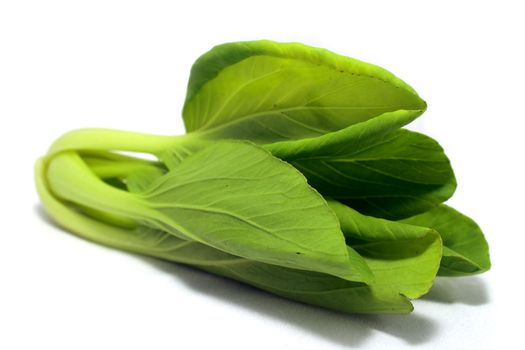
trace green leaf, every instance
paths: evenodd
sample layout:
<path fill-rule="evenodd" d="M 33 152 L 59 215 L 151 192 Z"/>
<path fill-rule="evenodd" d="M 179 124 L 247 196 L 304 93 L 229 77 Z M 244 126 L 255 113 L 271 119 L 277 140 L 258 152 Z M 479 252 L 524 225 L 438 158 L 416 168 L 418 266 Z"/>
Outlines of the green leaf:
<path fill-rule="evenodd" d="M 345 203 L 364 214 L 391 219 L 401 219 L 426 211 L 447 200 L 455 191 L 456 181 L 449 161 L 439 144 L 431 138 L 422 134 L 398 128 L 412 119 L 415 115 L 413 111 L 398 111 L 385 114 L 368 121 L 354 125 L 342 130 L 314 138 L 273 143 L 264 146 L 274 155 L 290 163 L 307 177 L 309 184 L 324 195 Z"/>
<path fill-rule="evenodd" d="M 405 239 L 374 242 L 369 242 L 351 246 L 363 257 L 374 274 L 375 280 L 373 286 L 385 293 L 397 292 L 409 298 L 417 298 L 428 292 L 432 285 L 438 271 L 442 254 L 442 243 L 439 235 L 436 231 L 428 230 L 425 236 L 415 239 Z"/>
<path fill-rule="evenodd" d="M 295 169 L 288 164 L 274 157 L 268 152 L 254 145 L 243 142 L 227 142 L 223 141 L 194 154 L 185 159 L 177 168 L 152 183 L 151 187 L 139 196 L 150 206 L 164 215 L 164 224 L 161 228 L 168 231 L 172 228 L 182 228 L 183 235 L 232 254 L 272 264 L 333 274 L 351 280 L 368 281 L 372 277 L 364 261 L 356 254 L 348 254 L 337 219 L 322 197 L 306 183 L 306 179 Z"/>
<path fill-rule="evenodd" d="M 454 209 L 448 206 L 443 204 L 427 212 L 401 221 L 402 222 L 432 228 L 439 232 L 442 238 L 444 246 L 443 255 L 439 275 L 448 276 L 459 276 L 477 274 L 489 270 L 491 266 L 488 244 L 480 228 L 473 220 Z"/>
<path fill-rule="evenodd" d="M 253 41 L 224 44 L 217 46 L 199 58 L 192 67 L 183 114 L 187 132 L 197 132 L 203 137 L 212 139 L 239 138 L 265 143 L 323 135 L 372 118 L 383 113 L 402 109 L 423 112 L 427 106 L 412 88 L 389 72 L 379 67 L 333 53 L 329 51 L 296 43 L 279 43 L 268 41 Z"/>
<path fill-rule="evenodd" d="M 441 239 L 438 233 L 432 229 L 363 215 L 349 207 L 336 201 L 328 200 L 329 205 L 337 215 L 348 244 L 364 257 L 376 277 L 375 285 L 387 290 L 390 288 L 410 298 L 417 298 L 429 291 L 439 267 L 442 254 L 442 248 Z"/>

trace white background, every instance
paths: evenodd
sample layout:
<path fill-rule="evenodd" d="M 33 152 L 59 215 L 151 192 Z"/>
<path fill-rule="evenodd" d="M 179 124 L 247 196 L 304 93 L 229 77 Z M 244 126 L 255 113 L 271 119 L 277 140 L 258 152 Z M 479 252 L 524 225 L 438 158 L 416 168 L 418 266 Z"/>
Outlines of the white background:
<path fill-rule="evenodd" d="M 524 47 L 524 12 L 519 1 L 296 1 L 191 1 L 191 5 L 174 1 L 0 1 L 0 21 L 0 345 L 1 349 L 328 349 L 352 348 L 373 349 L 493 349 L 504 342 L 518 349 L 523 342 L 524 209 L 523 156 Z M 303 42 L 381 65 L 411 84 L 430 105 L 424 116 L 410 127 L 439 139 L 452 161 L 460 185 L 450 203 L 476 219 L 484 230 L 491 246 L 493 269 L 482 276 L 460 279 L 439 279 L 429 296 L 415 302 L 415 312 L 407 316 L 348 316 L 290 302 L 244 286 L 180 266 L 115 251 L 81 240 L 49 224 L 39 205 L 32 178 L 32 165 L 56 137 L 70 129 L 96 126 L 166 134 L 183 133 L 180 113 L 190 66 L 197 57 L 217 43 L 263 38 Z"/>

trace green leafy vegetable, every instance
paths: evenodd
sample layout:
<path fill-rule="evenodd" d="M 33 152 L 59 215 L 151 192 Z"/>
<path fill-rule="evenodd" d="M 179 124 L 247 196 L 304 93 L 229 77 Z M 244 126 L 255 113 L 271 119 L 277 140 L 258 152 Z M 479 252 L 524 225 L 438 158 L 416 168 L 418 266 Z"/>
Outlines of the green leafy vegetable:
<path fill-rule="evenodd" d="M 437 274 L 448 276 L 474 275 L 491 268 L 487 242 L 476 222 L 442 203 L 453 195 L 457 183 L 450 162 L 439 144 L 428 136 L 402 128 L 423 113 L 427 105 L 410 86 L 382 68 L 302 44 L 256 41 L 219 45 L 198 59 L 192 68 L 183 114 L 187 135 L 163 136 L 105 129 L 84 129 L 72 131 L 57 139 L 36 165 L 36 185 L 43 205 L 56 222 L 77 235 L 112 247 L 189 265 L 298 301 L 349 313 L 409 313 L 413 308 L 410 301 L 428 292 Z M 151 153 L 157 160 L 149 160 L 121 152 Z"/>

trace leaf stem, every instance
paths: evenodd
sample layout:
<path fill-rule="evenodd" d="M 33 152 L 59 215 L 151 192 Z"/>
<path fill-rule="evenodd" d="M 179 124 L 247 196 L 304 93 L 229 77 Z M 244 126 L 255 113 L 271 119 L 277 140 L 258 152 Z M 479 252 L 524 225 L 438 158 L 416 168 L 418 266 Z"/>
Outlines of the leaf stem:
<path fill-rule="evenodd" d="M 101 220 L 92 218 L 80 212 L 75 208 L 60 200 L 53 194 L 46 178 L 48 160 L 44 157 L 39 159 L 35 165 L 35 180 L 38 193 L 44 207 L 49 216 L 60 226 L 74 233 L 83 238 L 115 248 L 168 260 L 186 263 L 183 259 L 178 259 L 173 254 L 171 250 L 166 251 L 163 246 L 158 244 L 159 241 L 155 239 L 149 239 L 147 235 L 141 231 L 141 226 L 131 227 L 119 227 Z M 166 233 L 168 239 L 174 242 L 185 242 L 178 238 Z"/>
<path fill-rule="evenodd" d="M 119 189 L 109 185 L 100 180 L 83 161 L 77 153 L 65 151 L 50 158 L 44 158 L 44 175 L 47 179 L 51 191 L 60 198 L 88 207 L 140 221 L 152 217 L 156 217 L 156 212 L 148 207 L 141 199 L 128 192 Z"/>
<path fill-rule="evenodd" d="M 48 155 L 51 156 L 60 152 L 76 150 L 79 151 L 85 150 L 92 151 L 123 151 L 147 153 L 157 156 L 167 149 L 175 146 L 184 139 L 191 138 L 191 135 L 177 136 L 165 136 L 109 129 L 91 128 L 75 130 L 65 134 L 55 141 L 49 149 Z"/>

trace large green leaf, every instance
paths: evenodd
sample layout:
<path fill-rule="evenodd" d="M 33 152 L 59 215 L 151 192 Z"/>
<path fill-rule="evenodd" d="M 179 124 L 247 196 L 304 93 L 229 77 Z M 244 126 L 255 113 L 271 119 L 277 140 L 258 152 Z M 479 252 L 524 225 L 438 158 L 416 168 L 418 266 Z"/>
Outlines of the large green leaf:
<path fill-rule="evenodd" d="M 456 187 L 455 177 L 448 159 L 439 144 L 431 138 L 422 134 L 398 128 L 413 117 L 413 111 L 398 111 L 385 114 L 371 120 L 354 125 L 342 130 L 314 138 L 273 143 L 264 146 L 274 155 L 288 162 L 298 169 L 307 177 L 309 184 L 324 195 L 345 203 L 364 214 L 391 219 L 402 219 L 428 210 L 448 199 L 453 193 Z"/>
<path fill-rule="evenodd" d="M 370 281 L 373 277 L 363 259 L 353 251 L 349 254 L 336 217 L 321 195 L 308 185 L 302 174 L 288 164 L 274 157 L 268 152 L 252 144 L 239 141 L 221 141 L 185 159 L 176 169 L 157 179 L 148 190 L 140 194 L 131 194 L 107 185 L 98 178 L 77 155 L 68 151 L 50 157 L 47 175 L 51 190 L 59 197 L 85 207 L 135 220 L 139 223 L 158 228 L 185 239 L 195 240 L 232 254 L 271 264 L 326 273 L 355 281 Z"/>
<path fill-rule="evenodd" d="M 148 190 L 141 194 L 142 198 L 176 224 L 200 238 L 204 242 L 217 248 L 237 255 L 272 264 L 329 273 L 353 280 L 368 280 L 366 265 L 357 254 L 348 255 L 337 219 L 322 197 L 306 183 L 306 179 L 295 169 L 257 146 L 241 142 L 220 142 L 187 158 L 173 171 L 155 181 Z"/>
<path fill-rule="evenodd" d="M 254 41 L 224 44 L 215 47 L 197 60 L 192 68 L 183 115 L 187 132 L 196 132 L 203 137 L 214 139 L 223 138 L 240 138 L 262 143 L 319 136 L 367 120 L 383 113 L 402 109 L 417 110 L 419 114 L 425 110 L 426 104 L 412 88 L 389 72 L 379 67 L 333 53 L 329 51 L 296 43 L 279 43 L 268 41 Z"/>
<path fill-rule="evenodd" d="M 491 265 L 488 244 L 480 228 L 473 220 L 454 209 L 444 204 L 424 213 L 401 221 L 401 222 L 432 228 L 439 232 L 443 240 L 444 249 L 439 274 L 446 276 L 461 276 L 481 273 L 490 269 Z"/>

